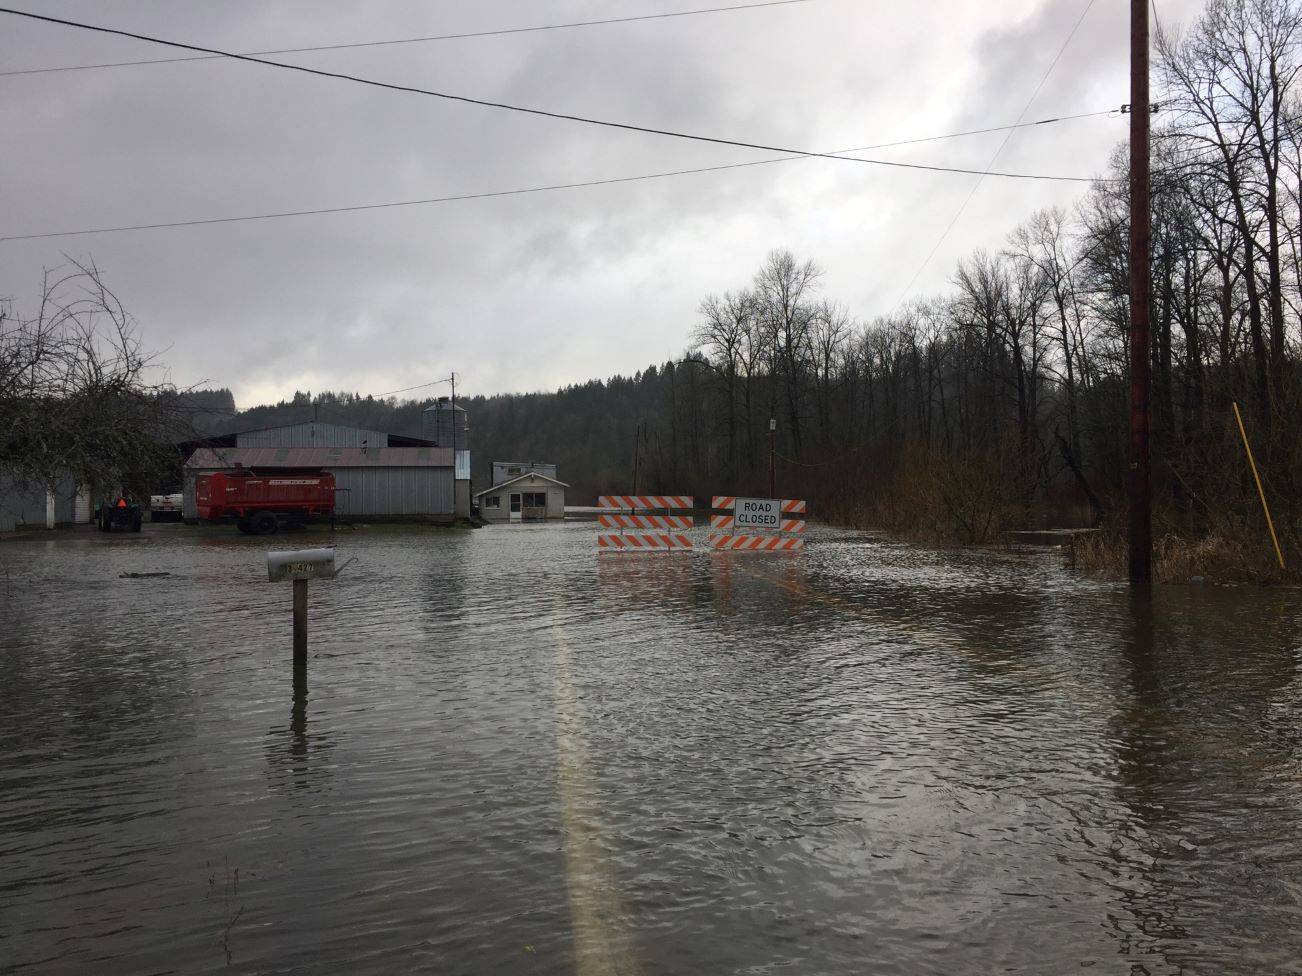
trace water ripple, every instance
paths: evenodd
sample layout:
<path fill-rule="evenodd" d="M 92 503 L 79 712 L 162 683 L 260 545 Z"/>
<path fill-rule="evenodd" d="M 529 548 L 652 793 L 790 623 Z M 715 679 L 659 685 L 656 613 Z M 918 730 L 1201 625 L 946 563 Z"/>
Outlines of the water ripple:
<path fill-rule="evenodd" d="M 289 589 L 264 582 L 264 541 L 153 525 L 138 539 L 85 535 L 24 539 L 0 547 L 0 972 L 543 972 L 731 973 L 1134 972 L 1287 972 L 1302 955 L 1302 629 L 1293 592 L 1166 586 L 1145 606 L 1122 587 L 1069 574 L 1052 552 L 925 551 L 864 534 L 815 529 L 805 555 L 718 553 L 597 557 L 592 524 L 449 532 L 340 533 L 340 550 L 359 559 L 340 580 L 311 586 L 311 662 L 301 682 L 289 666 Z M 143 570 L 171 575 L 147 580 L 118 577 Z"/>

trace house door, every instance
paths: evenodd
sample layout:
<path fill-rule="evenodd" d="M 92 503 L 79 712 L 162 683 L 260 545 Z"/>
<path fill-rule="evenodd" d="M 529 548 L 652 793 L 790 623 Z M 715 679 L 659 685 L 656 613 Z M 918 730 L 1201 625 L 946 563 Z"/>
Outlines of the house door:
<path fill-rule="evenodd" d="M 510 513 L 509 518 L 511 522 L 518 522 L 522 520 L 522 498 L 521 493 L 510 493 Z"/>

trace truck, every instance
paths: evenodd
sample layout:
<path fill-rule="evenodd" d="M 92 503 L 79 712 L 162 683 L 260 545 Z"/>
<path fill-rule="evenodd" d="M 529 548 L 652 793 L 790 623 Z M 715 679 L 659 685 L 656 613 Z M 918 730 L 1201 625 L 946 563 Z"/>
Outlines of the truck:
<path fill-rule="evenodd" d="M 183 517 L 183 493 L 170 493 L 168 494 L 154 494 L 150 496 L 149 514 L 151 522 L 180 522 Z"/>
<path fill-rule="evenodd" d="M 242 533 L 266 535 L 273 534 L 282 526 L 297 527 L 312 521 L 333 517 L 335 509 L 335 481 L 332 473 L 321 471 L 287 472 L 249 469 L 238 466 L 231 470 L 198 475 L 195 484 L 196 507 L 199 520 L 213 522 L 234 522 Z"/>

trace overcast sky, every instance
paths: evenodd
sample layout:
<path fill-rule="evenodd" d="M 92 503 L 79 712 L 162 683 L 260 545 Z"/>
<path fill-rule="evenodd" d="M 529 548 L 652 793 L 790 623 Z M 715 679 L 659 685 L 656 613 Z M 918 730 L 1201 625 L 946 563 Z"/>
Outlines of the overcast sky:
<path fill-rule="evenodd" d="M 799 161 L 611 186 L 337 215 L 0 243 L 0 294 L 31 310 L 43 270 L 72 257 L 93 258 L 180 385 L 230 386 L 241 407 L 288 397 L 297 389 L 384 392 L 458 372 L 464 393 L 531 391 L 636 370 L 683 353 L 703 295 L 745 285 L 769 249 L 785 247 L 825 268 L 824 290 L 862 320 L 890 312 L 978 178 L 818 160 Z M 0 77 L 0 236 L 383 202 L 601 179 L 765 158 L 767 154 L 485 109 L 223 60 Z M 791 5 L 615 25 L 288 56 L 283 60 L 504 102 L 740 140 L 826 151 L 1011 122 L 1018 117 L 1088 0 L 810 1 Z M 228 50 L 246 51 L 496 29 L 701 8 L 744 0 L 411 0 L 182 3 L 175 0 L 13 0 L 25 9 Z M 1128 2 L 1097 0 L 1028 113 L 1028 120 L 1112 108 L 1128 100 Z M 1014 225 L 1038 206 L 1072 206 L 1083 186 L 987 179 L 913 288 L 915 296 L 945 288 L 958 258 L 979 246 L 997 248 Z M 164 47 L 0 15 L 0 71 L 176 55 Z M 1125 118 L 1113 116 L 1019 130 L 995 168 L 1058 175 L 1097 175 L 1125 131 Z M 879 157 L 983 169 L 1005 136 L 999 133 L 874 152 Z M 1164 0 L 1158 7 L 1167 27 L 1196 15 L 1197 0 Z"/>

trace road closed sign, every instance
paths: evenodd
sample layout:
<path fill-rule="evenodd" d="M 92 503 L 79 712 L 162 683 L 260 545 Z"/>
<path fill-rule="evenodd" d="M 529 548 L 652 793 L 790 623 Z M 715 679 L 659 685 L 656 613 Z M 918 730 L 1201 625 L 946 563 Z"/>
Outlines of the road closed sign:
<path fill-rule="evenodd" d="M 739 529 L 764 529 L 776 531 L 780 528 L 782 517 L 782 500 L 775 499 L 736 498 L 734 505 L 734 528 Z"/>

